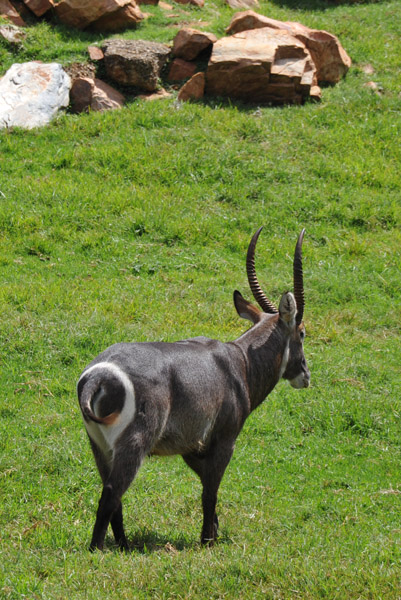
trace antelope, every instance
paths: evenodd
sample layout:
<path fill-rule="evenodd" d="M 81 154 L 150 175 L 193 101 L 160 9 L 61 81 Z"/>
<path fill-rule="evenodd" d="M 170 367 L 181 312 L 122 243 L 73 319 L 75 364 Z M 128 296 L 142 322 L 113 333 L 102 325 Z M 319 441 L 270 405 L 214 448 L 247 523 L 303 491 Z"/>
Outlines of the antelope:
<path fill-rule="evenodd" d="M 303 322 L 304 300 L 302 258 L 302 244 L 305 230 L 301 231 L 296 244 L 293 265 L 294 293 L 286 292 L 282 295 L 278 308 L 267 298 L 258 281 L 255 269 L 255 248 L 262 226 L 252 238 L 247 251 L 246 269 L 251 292 L 262 310 L 250 303 L 236 290 L 234 294 L 234 305 L 240 317 L 250 320 L 253 325 L 236 340 L 227 342 L 201 337 L 172 342 L 116 343 L 98 355 L 82 372 L 77 387 L 79 402 L 86 430 L 103 485 L 89 550 L 103 549 L 105 534 L 110 523 L 117 544 L 123 551 L 129 548 L 124 530 L 121 498 L 135 477 L 146 455 L 166 456 L 180 454 L 189 467 L 199 476 L 202 486 L 203 525 L 201 532 L 201 545 L 212 545 L 218 534 L 216 507 L 218 489 L 226 468 L 232 456 L 236 440 L 249 414 L 261 404 L 282 377 L 296 389 L 309 387 L 310 374 L 303 352 L 305 329 Z"/>

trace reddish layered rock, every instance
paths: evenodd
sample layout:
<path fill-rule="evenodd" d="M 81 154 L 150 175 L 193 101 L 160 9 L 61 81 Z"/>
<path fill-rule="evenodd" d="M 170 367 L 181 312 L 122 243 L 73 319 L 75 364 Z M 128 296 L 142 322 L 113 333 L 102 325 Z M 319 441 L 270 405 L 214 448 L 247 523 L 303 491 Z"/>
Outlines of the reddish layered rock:
<path fill-rule="evenodd" d="M 24 0 L 24 4 L 38 17 L 40 17 L 53 8 L 54 8 L 54 4 L 52 0 Z"/>
<path fill-rule="evenodd" d="M 102 49 L 96 46 L 88 46 L 87 50 L 88 52 L 89 58 L 93 61 L 99 61 L 104 59 L 104 55 Z"/>
<path fill-rule="evenodd" d="M 211 47 L 217 41 L 217 37 L 213 33 L 202 32 L 192 28 L 187 27 L 180 30 L 174 39 L 172 52 L 175 57 L 181 58 L 187 61 L 191 61 L 197 58 L 201 52 Z"/>
<path fill-rule="evenodd" d="M 72 110 L 76 113 L 87 112 L 89 109 L 91 103 L 93 88 L 94 90 L 94 79 L 89 77 L 77 77 L 73 82 L 70 93 L 70 102 Z"/>
<path fill-rule="evenodd" d="M 235 34 L 244 31 L 267 27 L 276 30 L 285 30 L 295 37 L 305 45 L 309 51 L 315 64 L 317 71 L 317 78 L 319 82 L 337 83 L 347 72 L 351 64 L 351 60 L 336 36 L 323 30 L 319 30 L 311 29 L 297 22 L 284 22 L 269 18 L 249 10 L 235 15 L 226 31 L 229 34 Z"/>
<path fill-rule="evenodd" d="M 202 72 L 197 73 L 187 82 L 184 85 L 181 89 L 178 95 L 178 100 L 183 102 L 188 101 L 201 99 L 204 95 L 205 89 L 205 74 Z"/>
<path fill-rule="evenodd" d="M 56 13 L 60 20 L 67 25 L 80 29 L 84 29 L 92 23 L 116 11 L 130 3 L 131 0 L 61 0 L 55 7 Z"/>
<path fill-rule="evenodd" d="M 125 99 L 122 94 L 101 80 L 88 77 L 79 77 L 74 80 L 71 90 L 70 95 L 71 106 L 74 112 L 78 113 L 92 111 L 101 111 L 112 110 L 120 108 L 124 105 Z"/>
<path fill-rule="evenodd" d="M 304 44 L 285 31 L 276 31 L 268 28 L 245 31 L 220 40 L 214 46 L 206 73 L 206 93 L 210 95 L 228 97 L 256 103 L 280 104 L 291 103 L 300 104 L 309 94 L 310 89 L 315 80 L 315 68 L 310 55 Z"/>
<path fill-rule="evenodd" d="M 170 81 L 174 82 L 182 81 L 189 78 L 193 76 L 196 70 L 196 65 L 192 62 L 190 62 L 177 58 L 171 62 L 167 78 Z"/>
<path fill-rule="evenodd" d="M 27 25 L 12 4 L 7 0 L 0 0 L 0 16 L 12 22 L 15 26 L 23 27 Z"/>
<path fill-rule="evenodd" d="M 90 29 L 94 31 L 110 32 L 114 32 L 136 27 L 145 17 L 138 6 L 135 1 L 131 0 L 131 2 L 123 7 L 109 14 L 105 15 L 90 25 Z"/>
<path fill-rule="evenodd" d="M 122 107 L 125 102 L 124 96 L 118 91 L 109 85 L 99 79 L 95 79 L 92 94 L 91 105 L 90 103 L 91 110 L 97 111 L 114 110 Z"/>

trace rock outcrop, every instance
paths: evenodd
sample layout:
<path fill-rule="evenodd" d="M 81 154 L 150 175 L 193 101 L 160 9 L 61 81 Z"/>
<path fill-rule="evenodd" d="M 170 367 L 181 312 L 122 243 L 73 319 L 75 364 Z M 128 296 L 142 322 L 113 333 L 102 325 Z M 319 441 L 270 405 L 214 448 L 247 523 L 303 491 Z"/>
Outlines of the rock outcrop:
<path fill-rule="evenodd" d="M 336 36 L 323 30 L 317 30 L 309 28 L 297 22 L 284 22 L 269 18 L 250 10 L 235 15 L 226 31 L 229 34 L 236 34 L 244 31 L 253 30 L 260 28 L 270 28 L 274 30 L 286 31 L 303 43 L 310 53 L 316 67 L 318 82 L 336 83 L 345 75 L 351 64 L 351 60 Z"/>
<path fill-rule="evenodd" d="M 29 129 L 47 124 L 52 120 L 59 110 L 68 106 L 69 102 L 69 92 L 71 84 L 70 78 L 58 63 L 47 64 L 35 62 L 21 64 L 15 63 L 6 73 L 0 81 L 0 128 L 17 126 Z"/>
<path fill-rule="evenodd" d="M 249 30 L 221 39 L 215 43 L 206 73 L 206 94 L 266 104 L 302 103 L 308 96 L 312 85 L 316 84 L 316 70 L 310 54 L 302 43 L 286 31 L 265 28 L 261 29 Z"/>
<path fill-rule="evenodd" d="M 128 86 L 127 96 L 150 99 L 157 99 L 171 96 L 171 91 L 179 89 L 178 97 L 180 101 L 200 100 L 204 95 L 225 97 L 253 104 L 299 104 L 308 99 L 319 101 L 322 94 L 318 82 L 336 83 L 348 70 L 351 60 L 336 37 L 328 32 L 311 29 L 299 23 L 278 21 L 249 10 L 235 14 L 227 30 L 228 36 L 218 40 L 214 34 L 187 27 L 178 32 L 171 47 L 165 44 L 141 40 L 110 39 L 103 42 L 102 47 L 88 46 L 89 61 L 71 64 L 62 69 L 60 65 L 36 63 L 15 64 L 0 81 L 0 127 L 20 126 L 30 128 L 48 123 L 60 108 L 67 107 L 71 100 L 71 109 L 75 112 L 116 109 L 124 105 L 125 99 L 121 93 L 96 77 L 100 62 L 108 78 L 121 86 Z M 18 10 L 31 11 L 39 16 L 53 8 L 60 19 L 74 27 L 103 31 L 124 29 L 131 24 L 135 25 L 144 17 L 134 0 L 62 0 L 54 6 L 54 0 L 22 0 L 18 0 Z M 0 25 L 0 35 L 11 44 L 21 44 L 26 37 L 23 30 L 13 25 Z M 9 0 L 0 0 L 0 11 L 17 20 L 22 19 Z M 166 80 L 172 83 L 170 91 L 163 90 L 160 85 Z M 146 3 L 157 3 L 159 0 L 142 0 Z"/>

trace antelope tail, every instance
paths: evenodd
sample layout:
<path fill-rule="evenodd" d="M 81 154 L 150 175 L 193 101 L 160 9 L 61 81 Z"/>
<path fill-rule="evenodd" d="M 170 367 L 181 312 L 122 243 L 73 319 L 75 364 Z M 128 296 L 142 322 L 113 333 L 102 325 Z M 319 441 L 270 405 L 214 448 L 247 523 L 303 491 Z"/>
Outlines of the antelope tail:
<path fill-rule="evenodd" d="M 94 397 L 99 390 L 101 382 L 95 377 L 91 377 L 85 381 L 79 391 L 79 402 L 82 414 L 86 421 L 90 420 L 97 423 L 107 425 L 113 424 L 119 414 L 119 413 L 114 412 L 103 417 L 99 417 L 94 414 L 92 407 L 92 401 Z"/>

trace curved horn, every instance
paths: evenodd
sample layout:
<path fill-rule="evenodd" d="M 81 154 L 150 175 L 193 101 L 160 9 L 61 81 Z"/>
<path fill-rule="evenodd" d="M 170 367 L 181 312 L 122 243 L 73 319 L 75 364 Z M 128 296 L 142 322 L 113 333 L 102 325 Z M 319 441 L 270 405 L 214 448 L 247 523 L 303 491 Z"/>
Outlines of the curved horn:
<path fill-rule="evenodd" d="M 255 249 L 258 238 L 263 227 L 260 227 L 253 236 L 249 245 L 247 253 L 246 267 L 249 285 L 255 299 L 263 310 L 265 313 L 276 314 L 278 311 L 274 305 L 270 302 L 262 290 L 258 282 L 255 270 Z"/>
<path fill-rule="evenodd" d="M 296 302 L 297 306 L 297 310 L 296 321 L 298 324 L 302 322 L 305 302 L 304 299 L 303 275 L 302 262 L 302 244 L 304 236 L 305 230 L 303 228 L 298 238 L 295 250 L 293 266 L 294 282 L 294 295 Z"/>

